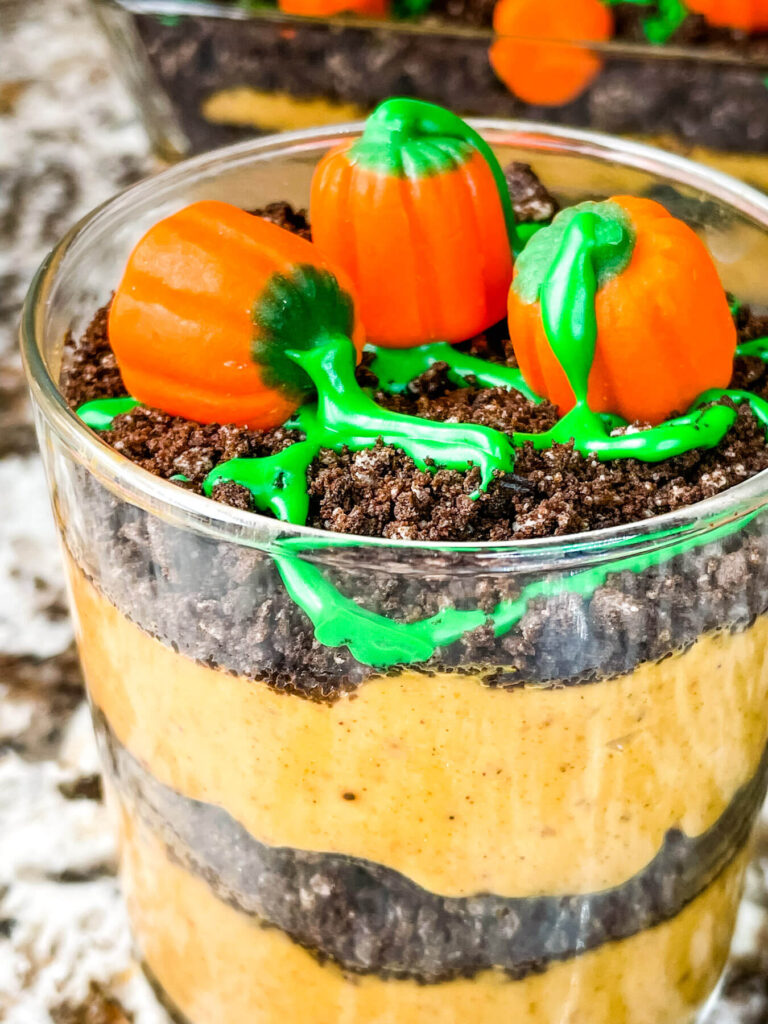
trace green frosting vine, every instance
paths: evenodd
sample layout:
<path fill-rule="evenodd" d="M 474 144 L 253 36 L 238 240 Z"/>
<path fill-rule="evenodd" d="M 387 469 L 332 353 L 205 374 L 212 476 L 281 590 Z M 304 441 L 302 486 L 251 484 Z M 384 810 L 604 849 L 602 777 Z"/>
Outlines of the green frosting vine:
<path fill-rule="evenodd" d="M 363 608 L 342 594 L 328 581 L 317 567 L 293 555 L 278 553 L 274 558 L 287 591 L 293 600 L 311 620 L 317 641 L 329 647 L 346 646 L 354 657 L 361 663 L 383 668 L 397 664 L 427 661 L 438 647 L 446 646 L 486 623 L 487 617 L 482 611 L 447 608 L 429 618 L 410 623 L 401 623 Z"/>
<path fill-rule="evenodd" d="M 649 429 L 629 430 L 626 423 L 618 417 L 595 414 L 585 405 L 577 405 L 550 430 L 541 434 L 514 433 L 513 442 L 516 448 L 527 442 L 539 450 L 551 447 L 555 443 L 565 444 L 573 440 L 575 449 L 583 455 L 595 454 L 600 461 L 633 458 L 648 462 L 658 462 L 695 449 L 711 449 L 719 444 L 736 419 L 736 411 L 728 406 L 716 405 L 675 418 Z M 725 391 L 708 401 L 715 401 L 732 393 Z M 617 428 L 623 431 L 616 436 L 611 435 Z"/>
<path fill-rule="evenodd" d="M 291 445 L 282 452 L 262 458 L 239 458 L 222 463 L 210 472 L 203 483 L 203 490 L 206 495 L 211 496 L 217 483 L 225 481 L 234 481 L 249 490 L 257 511 L 270 512 L 282 521 L 298 524 L 305 524 L 309 509 L 309 498 L 307 488 L 307 471 L 321 448 L 314 435 L 314 419 L 307 411 L 303 411 L 302 426 L 307 433 L 307 439 Z"/>
<path fill-rule="evenodd" d="M 737 389 L 710 389 L 701 394 L 694 404 L 694 408 L 698 408 L 709 403 L 722 401 L 724 399 L 729 399 L 737 405 L 748 404 L 754 416 L 768 433 L 768 401 L 749 391 Z M 722 406 L 711 406 L 709 411 L 715 408 L 727 408 Z"/>
<path fill-rule="evenodd" d="M 115 418 L 120 415 L 130 412 L 141 405 L 138 401 L 130 396 L 92 400 L 81 405 L 77 410 L 77 415 L 87 426 L 94 430 L 106 430 L 110 429 Z"/>
<path fill-rule="evenodd" d="M 317 567 L 293 555 L 275 554 L 276 563 L 289 595 L 312 621 L 317 641 L 329 647 L 346 646 L 358 662 L 380 668 L 429 660 L 438 648 L 448 646 L 480 626 L 492 625 L 495 637 L 504 636 L 521 620 L 531 602 L 538 598 L 550 598 L 566 593 L 588 597 L 613 574 L 625 571 L 639 573 L 664 562 L 701 544 L 720 540 L 745 527 L 759 512 L 753 512 L 742 519 L 713 528 L 703 536 L 678 540 L 674 539 L 684 528 L 662 531 L 647 539 L 663 542 L 649 551 L 624 558 L 555 580 L 544 579 L 528 584 L 516 599 L 500 602 L 488 616 L 478 610 L 445 609 L 435 616 L 410 623 L 399 623 L 385 616 L 368 611 L 342 595 L 323 575 Z M 313 547 L 311 543 L 286 541 L 283 546 L 296 548 L 300 543 L 305 551 Z"/>
<path fill-rule="evenodd" d="M 482 489 L 486 489 L 496 471 L 511 472 L 514 465 L 513 448 L 504 434 L 483 426 L 434 422 L 389 411 L 376 404 L 360 387 L 355 378 L 355 356 L 353 347 L 346 337 L 337 336 L 311 349 L 286 352 L 287 356 L 299 365 L 315 385 L 318 405 L 300 410 L 296 425 L 305 432 L 305 440 L 267 458 L 233 460 L 216 467 L 206 479 L 203 490 L 210 495 L 216 482 L 232 480 L 250 489 L 259 510 L 269 510 L 293 523 L 305 523 L 307 514 L 306 471 L 313 458 L 322 449 L 359 451 L 374 446 L 379 438 L 407 453 L 422 470 L 432 463 L 452 469 L 467 470 L 473 465 L 480 468 Z"/>
<path fill-rule="evenodd" d="M 448 380 L 460 387 L 472 384 L 484 388 L 499 387 L 518 391 L 531 401 L 538 405 L 542 400 L 526 383 L 520 370 L 516 368 L 492 363 L 468 354 L 443 341 L 406 349 L 387 349 L 374 346 L 367 346 L 374 356 L 370 369 L 377 377 L 380 390 L 390 393 L 403 393 L 407 388 L 408 384 L 440 361 L 448 365 Z"/>
<path fill-rule="evenodd" d="M 736 356 L 749 357 L 761 359 L 764 362 L 768 362 L 768 338 L 758 338 L 739 344 L 736 349 Z"/>

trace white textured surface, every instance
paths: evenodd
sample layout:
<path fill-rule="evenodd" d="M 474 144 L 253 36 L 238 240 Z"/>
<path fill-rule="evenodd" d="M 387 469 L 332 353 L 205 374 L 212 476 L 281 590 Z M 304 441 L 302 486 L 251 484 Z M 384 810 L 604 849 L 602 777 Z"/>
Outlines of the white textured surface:
<path fill-rule="evenodd" d="M 167 1019 L 132 959 L 125 910 L 114 875 L 114 845 L 104 805 L 96 799 L 66 799 L 59 787 L 96 772 L 96 752 L 88 712 L 77 688 L 61 566 L 41 463 L 36 455 L 16 347 L 16 322 L 25 287 L 44 254 L 69 225 L 107 196 L 150 168 L 145 137 L 121 88 L 111 75 L 108 51 L 78 0 L 31 0 L 18 4 L 0 0 L 0 453 L 0 585 L 0 924 L 0 1019 L 7 1024 L 48 1024 L 63 1018 L 97 1024 L 120 1024 L 119 1003 L 137 1024 L 165 1024 Z"/>
<path fill-rule="evenodd" d="M 35 654 L 41 657 L 50 657 L 63 651 L 73 639 L 70 621 L 64 616 L 52 619 L 46 611 L 63 603 L 60 557 L 50 509 L 42 465 L 36 454 L 28 457 L 13 456 L 0 460 L 0 649 L 8 654 Z M 23 517 L 16 512 L 20 508 L 26 509 Z"/>
<path fill-rule="evenodd" d="M 141 1010 L 140 1024 L 162 1024 L 167 1021 L 131 957 L 130 938 L 124 906 L 112 871 L 114 850 L 104 804 L 91 800 L 66 800 L 57 787 L 71 776 L 61 763 L 47 761 L 31 765 L 11 753 L 0 760 L 0 820 L 4 825 L 0 843 L 0 890 L 8 886 L 2 905 L 2 917 L 16 921 L 7 948 L 0 957 L 0 1018 L 10 1024 L 43 1024 L 51 1019 L 49 1011 L 63 1005 L 79 1006 L 87 1002 L 92 983 L 101 983 L 128 1010 Z M 90 734 L 83 746 L 87 756 L 94 747 Z M 84 881 L 61 881 L 65 875 L 84 877 Z"/>

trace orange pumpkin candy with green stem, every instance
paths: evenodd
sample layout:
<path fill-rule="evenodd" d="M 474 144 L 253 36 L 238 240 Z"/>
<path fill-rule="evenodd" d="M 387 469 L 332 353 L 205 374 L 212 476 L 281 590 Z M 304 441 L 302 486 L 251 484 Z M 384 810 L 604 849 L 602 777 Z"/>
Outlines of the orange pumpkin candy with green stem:
<path fill-rule="evenodd" d="M 498 0 L 494 8 L 493 25 L 497 38 L 489 50 L 489 58 L 494 71 L 515 96 L 530 104 L 557 106 L 573 101 L 581 94 L 600 71 L 603 63 L 600 57 L 584 46 L 574 44 L 609 40 L 613 33 L 613 14 L 601 0 Z"/>
<path fill-rule="evenodd" d="M 281 425 L 313 391 L 305 372 L 283 354 L 286 348 L 305 349 L 334 329 L 351 338 L 359 355 L 365 340 L 351 289 L 342 272 L 332 268 L 311 243 L 259 217 L 222 202 L 202 200 L 155 224 L 135 246 L 112 302 L 108 324 L 109 338 L 127 389 L 141 403 L 203 423 L 220 422 L 265 429 Z"/>
<path fill-rule="evenodd" d="M 386 101 L 369 117 L 362 138 L 333 148 L 318 165 L 312 181 L 310 212 L 314 242 L 333 263 L 346 269 L 359 295 L 361 314 L 370 342 L 384 347 L 405 348 L 436 341 L 457 342 L 476 335 L 503 317 L 513 264 L 512 246 L 517 242 L 514 219 L 503 173 L 487 144 L 459 118 L 438 106 L 414 100 L 398 99 Z"/>
<path fill-rule="evenodd" d="M 736 29 L 749 33 L 768 31 L 768 0 L 686 0 L 686 5 L 690 10 L 703 15 L 711 25 Z"/>
<path fill-rule="evenodd" d="M 605 218 L 619 220 L 633 240 L 628 262 L 598 282 L 595 304 L 597 342 L 588 380 L 587 402 L 592 411 L 618 414 L 627 420 L 658 424 L 674 413 L 684 412 L 701 393 L 710 388 L 727 387 L 731 377 L 737 337 L 734 323 L 715 265 L 703 242 L 687 224 L 669 214 L 658 202 L 621 195 L 599 204 L 587 203 L 565 210 L 533 238 L 517 265 L 515 279 L 509 293 L 508 318 L 511 340 L 524 378 L 534 391 L 552 400 L 562 416 L 574 406 L 574 392 L 546 334 L 539 297 L 542 282 L 558 257 L 569 224 L 580 211 L 590 210 Z"/>

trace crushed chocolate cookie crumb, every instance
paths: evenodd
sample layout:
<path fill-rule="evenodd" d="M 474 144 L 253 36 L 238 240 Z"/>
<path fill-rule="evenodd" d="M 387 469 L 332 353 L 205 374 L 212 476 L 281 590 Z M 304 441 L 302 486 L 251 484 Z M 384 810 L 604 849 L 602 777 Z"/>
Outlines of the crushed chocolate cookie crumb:
<path fill-rule="evenodd" d="M 88 401 L 125 395 L 126 391 L 116 360 L 108 341 L 107 326 L 109 307 L 108 303 L 97 311 L 81 338 L 76 341 L 70 333 L 65 340 L 64 357 L 60 385 L 61 391 L 71 407 L 76 408 Z"/>
<path fill-rule="evenodd" d="M 251 214 L 261 217 L 306 239 L 311 241 L 311 230 L 306 211 L 302 209 L 297 210 L 290 204 L 284 201 L 270 202 L 265 207 L 252 210 Z"/>
<path fill-rule="evenodd" d="M 518 221 L 537 223 L 551 219 L 560 209 L 558 202 L 546 188 L 529 165 L 525 163 L 513 161 L 505 169 L 505 178 L 512 200 L 514 212 Z"/>
<path fill-rule="evenodd" d="M 112 429 L 101 432 L 105 441 L 132 461 L 166 480 L 181 474 L 187 478 L 186 485 L 199 492 L 205 478 L 216 465 L 234 458 L 259 457 L 275 454 L 300 438 L 300 434 L 282 427 L 271 431 L 255 431 L 231 425 L 201 425 L 151 409 L 141 407 L 115 418 Z"/>

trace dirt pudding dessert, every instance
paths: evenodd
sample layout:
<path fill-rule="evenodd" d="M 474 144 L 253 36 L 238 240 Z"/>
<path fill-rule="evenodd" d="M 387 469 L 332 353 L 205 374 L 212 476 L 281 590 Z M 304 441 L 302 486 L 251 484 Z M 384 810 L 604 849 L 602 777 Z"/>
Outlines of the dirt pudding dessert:
<path fill-rule="evenodd" d="M 726 293 L 713 256 L 693 227 L 645 194 L 553 195 L 527 164 L 502 165 L 487 140 L 445 109 L 393 99 L 315 161 L 307 215 L 276 191 L 246 210 L 198 187 L 195 202 L 163 201 L 89 319 L 64 345 L 58 411 L 80 448 L 71 456 L 50 450 L 45 414 L 40 424 L 69 571 L 82 660 L 121 835 L 123 875 L 140 957 L 174 1015 L 191 1024 L 680 1024 L 694 1020 L 715 987 L 727 954 L 755 817 L 765 793 L 768 764 L 768 545 L 764 472 L 768 465 L 768 318 Z"/>

